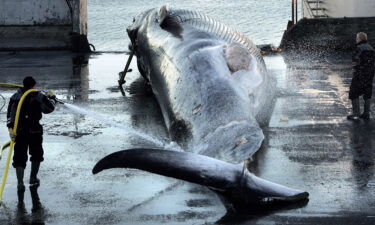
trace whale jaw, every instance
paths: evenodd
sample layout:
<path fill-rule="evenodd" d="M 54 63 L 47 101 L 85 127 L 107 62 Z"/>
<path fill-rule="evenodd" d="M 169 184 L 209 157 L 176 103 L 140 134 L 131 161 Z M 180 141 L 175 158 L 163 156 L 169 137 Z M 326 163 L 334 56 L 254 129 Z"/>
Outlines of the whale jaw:
<path fill-rule="evenodd" d="M 226 208 L 229 212 L 262 213 L 276 210 L 287 207 L 294 207 L 298 208 L 306 205 L 308 202 L 309 193 L 307 192 L 287 187 L 258 177 L 251 173 L 246 169 L 244 169 L 240 184 L 236 187 L 225 190 L 221 190 L 209 188 L 216 193 Z"/>
<path fill-rule="evenodd" d="M 251 208 L 260 209 L 264 207 L 281 205 L 288 205 L 302 202 L 306 202 L 309 196 L 307 192 L 291 188 L 262 179 L 252 174 L 244 167 L 240 164 L 233 164 L 225 162 L 205 156 L 184 152 L 179 152 L 156 149 L 131 149 L 113 153 L 105 157 L 98 162 L 93 169 L 94 174 L 101 172 L 103 170 L 113 168 L 131 168 L 138 169 L 206 186 L 217 194 L 224 204 L 228 211 L 232 211 L 236 212 Z"/>

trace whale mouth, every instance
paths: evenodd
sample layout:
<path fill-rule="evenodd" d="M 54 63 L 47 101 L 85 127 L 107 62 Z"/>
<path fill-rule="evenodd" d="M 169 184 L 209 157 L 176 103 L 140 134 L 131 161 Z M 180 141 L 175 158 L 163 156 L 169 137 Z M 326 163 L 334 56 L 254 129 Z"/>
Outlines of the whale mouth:
<path fill-rule="evenodd" d="M 266 204 L 280 202 L 290 203 L 302 201 L 309 198 L 309 193 L 307 192 L 303 192 L 291 196 L 275 197 L 266 197 L 260 200 L 261 205 L 262 204 Z"/>
<path fill-rule="evenodd" d="M 228 198 L 228 195 L 226 195 L 221 191 L 217 191 L 210 188 L 211 190 L 215 192 L 223 204 L 229 212 L 239 213 L 243 213 L 249 215 L 259 215 L 278 210 L 285 209 L 292 209 L 299 208 L 303 207 L 307 205 L 309 201 L 309 193 L 305 192 L 300 193 L 293 196 L 285 197 L 268 197 L 257 199 L 252 200 L 254 201 L 242 201 L 238 199 Z"/>
<path fill-rule="evenodd" d="M 308 194 L 302 193 L 297 195 L 292 201 L 284 198 L 283 199 L 275 198 L 264 198 L 257 202 L 249 204 L 236 204 L 232 202 L 220 198 L 228 211 L 231 213 L 235 213 L 235 215 L 242 214 L 251 216 L 254 215 L 258 216 L 263 215 L 267 215 L 274 212 L 282 210 L 289 210 L 301 208 L 305 207 L 309 203 Z"/>

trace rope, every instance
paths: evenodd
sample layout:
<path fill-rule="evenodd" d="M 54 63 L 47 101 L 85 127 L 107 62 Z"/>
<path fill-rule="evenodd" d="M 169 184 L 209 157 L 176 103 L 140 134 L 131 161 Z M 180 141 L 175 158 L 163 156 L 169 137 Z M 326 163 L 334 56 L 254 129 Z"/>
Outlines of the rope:
<path fill-rule="evenodd" d="M 73 17 L 73 10 L 72 6 L 70 2 L 70 0 L 66 0 L 66 2 L 68 6 L 72 17 Z"/>
<path fill-rule="evenodd" d="M 3 108 L 4 108 L 6 104 L 6 100 L 4 96 L 1 94 L 0 93 L 0 97 L 3 99 L 4 103 L 0 108 L 0 112 L 1 112 Z"/>
<path fill-rule="evenodd" d="M 95 53 L 96 49 L 95 46 L 93 44 L 89 43 L 89 46 L 92 47 L 92 51 L 94 51 Z"/>

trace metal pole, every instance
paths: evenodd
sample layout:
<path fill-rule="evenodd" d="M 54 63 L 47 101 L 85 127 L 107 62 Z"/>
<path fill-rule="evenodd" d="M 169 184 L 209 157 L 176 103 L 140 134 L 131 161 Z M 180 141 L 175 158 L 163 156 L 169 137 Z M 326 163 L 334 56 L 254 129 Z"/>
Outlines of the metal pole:
<path fill-rule="evenodd" d="M 296 24 L 298 21 L 298 0 L 296 0 L 296 16 L 295 14 L 296 20 Z"/>
<path fill-rule="evenodd" d="M 292 22 L 294 26 L 295 22 L 294 23 L 295 19 L 294 21 L 294 15 L 295 11 L 294 6 L 295 3 L 294 0 L 292 0 Z"/>
<path fill-rule="evenodd" d="M 125 76 L 128 71 L 131 61 L 135 53 L 134 49 L 130 54 L 127 61 L 126 65 L 124 69 L 125 70 L 119 73 L 120 77 L 119 81 L 118 79 L 119 86 L 122 86 L 125 82 Z"/>

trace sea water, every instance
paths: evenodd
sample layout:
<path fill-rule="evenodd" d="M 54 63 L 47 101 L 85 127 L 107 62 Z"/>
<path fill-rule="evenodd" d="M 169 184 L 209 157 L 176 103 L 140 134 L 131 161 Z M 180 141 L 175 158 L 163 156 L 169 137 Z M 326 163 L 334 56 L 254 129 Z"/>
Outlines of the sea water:
<path fill-rule="evenodd" d="M 181 8 L 201 12 L 223 23 L 244 33 L 257 45 L 264 44 L 271 44 L 278 46 L 280 42 L 288 21 L 291 20 L 291 1 L 279 0 L 191 0 L 124 0 L 113 0 L 109 1 L 97 0 L 88 0 L 88 38 L 91 43 L 95 45 L 98 51 L 126 51 L 129 41 L 126 31 L 126 27 L 132 24 L 133 17 L 142 12 L 148 9 L 158 7 L 168 3 L 170 7 L 177 8 Z"/>

